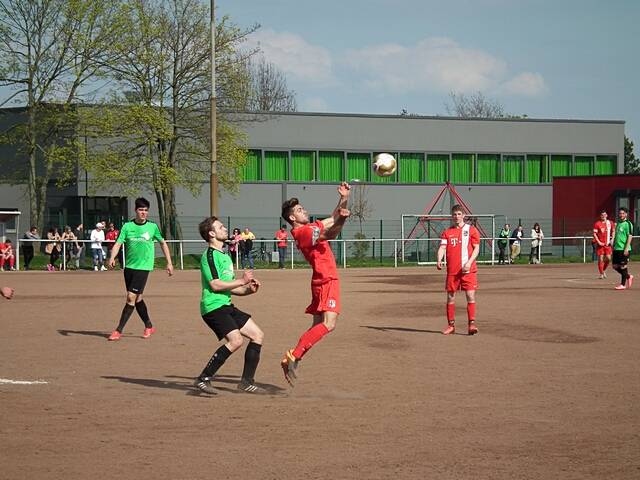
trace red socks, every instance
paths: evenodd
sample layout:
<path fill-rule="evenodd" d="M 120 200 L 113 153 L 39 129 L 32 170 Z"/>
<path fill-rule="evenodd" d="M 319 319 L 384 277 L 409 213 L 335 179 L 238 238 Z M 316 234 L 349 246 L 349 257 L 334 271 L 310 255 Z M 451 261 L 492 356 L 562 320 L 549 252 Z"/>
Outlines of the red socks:
<path fill-rule="evenodd" d="M 606 259 L 603 261 L 602 273 L 604 273 L 608 267 L 609 263 L 609 262 L 608 258 L 604 258 Z"/>
<path fill-rule="evenodd" d="M 598 270 L 601 275 L 603 274 L 604 270 L 604 262 L 600 260 L 598 260 Z"/>
<path fill-rule="evenodd" d="M 447 320 L 450 324 L 454 322 L 455 318 L 455 304 L 453 303 L 447 303 L 446 306 Z"/>
<path fill-rule="evenodd" d="M 323 323 L 319 323 L 308 330 L 301 336 L 297 345 L 293 351 L 293 356 L 297 359 L 301 359 L 304 355 L 311 347 L 322 339 L 329 331 L 327 327 Z"/>
<path fill-rule="evenodd" d="M 468 303 L 467 306 L 468 321 L 471 322 L 471 321 L 475 321 L 475 316 L 476 304 L 474 303 Z"/>

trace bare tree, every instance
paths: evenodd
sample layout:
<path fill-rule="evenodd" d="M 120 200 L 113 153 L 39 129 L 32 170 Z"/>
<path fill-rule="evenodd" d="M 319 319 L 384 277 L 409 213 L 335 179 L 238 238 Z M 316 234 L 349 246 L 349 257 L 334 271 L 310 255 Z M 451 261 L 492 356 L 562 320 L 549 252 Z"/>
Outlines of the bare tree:
<path fill-rule="evenodd" d="M 353 237 L 357 239 L 364 240 L 366 236 L 363 231 L 363 224 L 370 215 L 373 209 L 368 197 L 370 187 L 367 184 L 357 183 L 352 188 L 350 207 L 351 215 L 350 219 L 353 221 L 358 221 L 359 227 L 359 231 Z M 352 249 L 354 257 L 359 260 L 364 258 L 369 248 L 369 242 L 355 242 Z"/>
<path fill-rule="evenodd" d="M 502 118 L 508 116 L 505 112 L 502 104 L 497 100 L 486 97 L 481 91 L 474 94 L 468 95 L 461 93 L 449 92 L 450 102 L 445 102 L 445 108 L 448 115 L 466 118 Z"/>
<path fill-rule="evenodd" d="M 247 63 L 247 68 L 249 80 L 246 109 L 250 111 L 277 111 L 284 112 L 297 110 L 295 91 L 289 89 L 285 75 L 273 64 L 266 61 L 263 56 L 258 58 L 251 58 Z"/>

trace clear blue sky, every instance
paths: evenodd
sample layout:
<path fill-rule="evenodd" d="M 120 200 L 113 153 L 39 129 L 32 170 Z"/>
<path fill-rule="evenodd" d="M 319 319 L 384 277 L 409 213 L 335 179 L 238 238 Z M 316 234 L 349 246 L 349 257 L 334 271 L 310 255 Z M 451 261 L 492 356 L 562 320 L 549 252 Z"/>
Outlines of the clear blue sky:
<path fill-rule="evenodd" d="M 561 118 L 626 120 L 626 133 L 635 143 L 638 156 L 640 140 L 640 0 L 385 0 L 216 0 L 218 15 L 226 14 L 241 27 L 259 23 L 261 27 L 250 42 L 260 44 L 267 59 L 279 66 L 286 74 L 290 87 L 296 91 L 299 111 L 373 113 L 398 113 L 404 108 L 415 114 L 444 114 L 449 91 L 481 92 L 500 101 L 508 112 L 538 118 Z"/>

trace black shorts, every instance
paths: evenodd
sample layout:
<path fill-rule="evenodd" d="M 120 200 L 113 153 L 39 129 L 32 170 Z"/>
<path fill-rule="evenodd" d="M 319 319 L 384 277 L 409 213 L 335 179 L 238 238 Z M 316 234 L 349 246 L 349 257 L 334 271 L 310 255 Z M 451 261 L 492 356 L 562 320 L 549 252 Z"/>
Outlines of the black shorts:
<path fill-rule="evenodd" d="M 624 251 L 619 250 L 615 250 L 613 251 L 612 260 L 612 264 L 614 265 L 618 265 L 622 266 L 627 265 L 627 264 L 629 260 L 629 256 L 624 256 Z"/>
<path fill-rule="evenodd" d="M 203 319 L 207 325 L 211 328 L 218 338 L 221 341 L 226 335 L 232 331 L 243 327 L 251 317 L 251 315 L 238 309 L 233 304 L 218 308 L 202 316 Z"/>
<path fill-rule="evenodd" d="M 149 273 L 150 271 L 125 268 L 124 271 L 124 276 L 126 288 L 127 292 L 131 292 L 137 294 L 142 294 L 145 288 Z"/>

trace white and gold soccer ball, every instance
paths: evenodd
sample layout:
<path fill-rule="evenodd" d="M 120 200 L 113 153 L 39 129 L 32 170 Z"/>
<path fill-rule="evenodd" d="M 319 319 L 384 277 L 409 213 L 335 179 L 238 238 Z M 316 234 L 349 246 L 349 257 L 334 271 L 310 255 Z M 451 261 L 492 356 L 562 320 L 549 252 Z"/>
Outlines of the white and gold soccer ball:
<path fill-rule="evenodd" d="M 374 156 L 373 163 L 373 169 L 376 175 L 383 177 L 392 176 L 395 172 L 397 167 L 397 163 L 395 157 L 388 153 L 380 153 Z"/>

